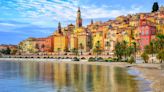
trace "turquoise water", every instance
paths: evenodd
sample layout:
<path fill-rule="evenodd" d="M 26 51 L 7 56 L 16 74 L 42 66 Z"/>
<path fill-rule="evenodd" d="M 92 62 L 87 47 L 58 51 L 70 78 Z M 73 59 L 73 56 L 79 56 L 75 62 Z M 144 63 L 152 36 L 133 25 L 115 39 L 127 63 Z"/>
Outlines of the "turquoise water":
<path fill-rule="evenodd" d="M 5 62 L 0 62 L 0 92 L 139 92 L 138 80 L 136 80 L 136 77 L 131 75 L 127 72 L 127 69 L 115 67 L 104 66 L 90 65 L 74 64 L 70 64 L 62 63 L 62 64 L 50 62 L 11 62 L 3 61 Z"/>

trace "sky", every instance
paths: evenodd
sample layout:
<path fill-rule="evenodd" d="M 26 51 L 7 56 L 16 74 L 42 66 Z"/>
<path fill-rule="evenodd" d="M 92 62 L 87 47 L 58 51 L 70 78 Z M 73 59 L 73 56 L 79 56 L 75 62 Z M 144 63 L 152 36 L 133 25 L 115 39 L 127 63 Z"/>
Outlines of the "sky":
<path fill-rule="evenodd" d="M 71 23 L 75 25 L 77 7 L 80 7 L 82 12 L 83 24 L 85 25 L 89 24 L 91 19 L 95 21 L 107 21 L 107 20 L 116 18 L 118 16 L 122 15 L 133 14 L 141 12 L 149 12 L 152 10 L 152 6 L 154 2 L 158 2 L 159 6 L 164 5 L 164 0 L 0 0 L 0 44 L 17 44 L 21 41 L 28 38 L 29 37 L 46 37 L 53 34 L 57 27 L 58 22 L 60 21 L 63 27 Z"/>

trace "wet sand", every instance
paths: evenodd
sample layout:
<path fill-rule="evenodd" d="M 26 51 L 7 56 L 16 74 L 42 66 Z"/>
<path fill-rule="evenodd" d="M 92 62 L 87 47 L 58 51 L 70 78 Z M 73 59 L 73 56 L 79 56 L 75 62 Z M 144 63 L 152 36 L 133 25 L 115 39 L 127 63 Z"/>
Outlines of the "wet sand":
<path fill-rule="evenodd" d="M 152 88 L 153 92 L 164 92 L 164 70 L 160 68 L 160 64 L 142 64 L 141 67 L 138 65 L 133 67 L 136 69 L 140 71 L 141 73 L 139 76 L 144 78 L 145 79 L 150 81 L 151 83 L 150 87 Z"/>

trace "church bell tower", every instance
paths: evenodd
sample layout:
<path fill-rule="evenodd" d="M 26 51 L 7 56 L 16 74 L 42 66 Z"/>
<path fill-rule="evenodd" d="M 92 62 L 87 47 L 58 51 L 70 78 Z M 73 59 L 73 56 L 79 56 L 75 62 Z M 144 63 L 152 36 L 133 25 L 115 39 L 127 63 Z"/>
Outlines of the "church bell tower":
<path fill-rule="evenodd" d="M 80 8 L 79 6 L 77 13 L 76 23 L 76 27 L 82 27 L 82 21 Z"/>
<path fill-rule="evenodd" d="M 61 29 L 62 31 L 61 27 L 61 23 L 59 21 L 58 26 L 58 33 L 61 34 L 62 34 L 62 32 Z"/>

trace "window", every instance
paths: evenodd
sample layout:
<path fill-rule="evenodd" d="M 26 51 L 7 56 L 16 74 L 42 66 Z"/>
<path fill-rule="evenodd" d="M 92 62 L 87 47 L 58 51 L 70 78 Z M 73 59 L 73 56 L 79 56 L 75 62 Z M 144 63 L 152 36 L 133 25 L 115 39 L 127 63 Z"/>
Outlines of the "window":
<path fill-rule="evenodd" d="M 149 31 L 147 29 L 146 34 L 147 35 L 149 35 Z"/>
<path fill-rule="evenodd" d="M 144 31 L 144 27 L 142 27 L 142 31 Z"/>
<path fill-rule="evenodd" d="M 102 32 L 100 32 L 100 36 L 104 35 L 102 33 Z"/>
<path fill-rule="evenodd" d="M 144 31 L 142 31 L 142 35 L 144 35 Z"/>
<path fill-rule="evenodd" d="M 155 31 L 153 29 L 152 31 L 152 35 L 155 35 Z"/>
<path fill-rule="evenodd" d="M 108 33 L 108 36 L 110 36 L 110 33 Z"/>

